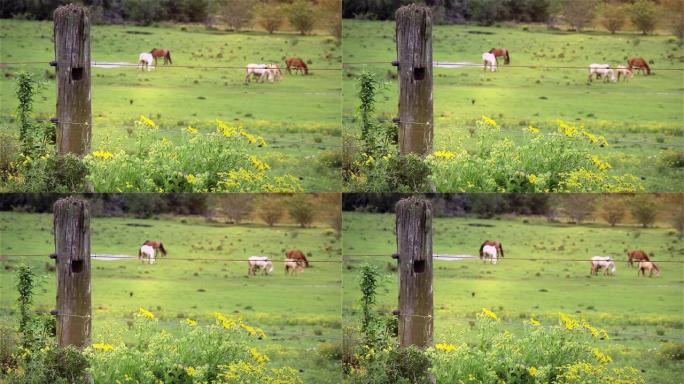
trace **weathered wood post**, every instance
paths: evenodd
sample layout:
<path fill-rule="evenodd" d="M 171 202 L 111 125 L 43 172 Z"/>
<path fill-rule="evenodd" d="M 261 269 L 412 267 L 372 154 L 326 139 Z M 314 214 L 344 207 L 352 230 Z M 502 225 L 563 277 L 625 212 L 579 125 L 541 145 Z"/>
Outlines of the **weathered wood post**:
<path fill-rule="evenodd" d="M 398 249 L 400 285 L 399 294 L 399 342 L 401 346 L 415 345 L 421 347 L 429 347 L 433 341 L 433 310 L 432 219 L 432 203 L 426 200 L 412 197 L 398 201 L 396 208 L 396 228 Z"/>
<path fill-rule="evenodd" d="M 426 155 L 432 152 L 433 142 L 433 87 L 432 54 L 432 26 L 431 11 L 429 7 L 421 5 L 412 4 L 399 8 L 396 12 L 396 41 L 398 61 L 394 65 L 398 65 L 400 93 L 399 98 L 399 149 L 401 154 L 415 153 L 421 155 Z"/>
<path fill-rule="evenodd" d="M 88 153 L 91 147 L 91 127 L 92 123 L 91 110 L 91 87 L 90 24 L 87 8 L 80 5 L 69 4 L 58 8 L 54 12 L 54 38 L 55 60 L 50 64 L 56 66 L 57 96 L 57 133 L 56 137 L 57 145 L 57 150 L 60 155 L 71 153 L 82 156 Z"/>
<path fill-rule="evenodd" d="M 55 253 L 49 257 L 56 259 L 57 269 L 57 309 L 53 312 L 57 317 L 57 339 L 60 346 L 73 345 L 79 347 L 87 347 L 91 341 L 91 278 L 90 255 L 90 215 L 87 201 L 78 198 L 68 197 L 57 201 L 54 206 Z"/>

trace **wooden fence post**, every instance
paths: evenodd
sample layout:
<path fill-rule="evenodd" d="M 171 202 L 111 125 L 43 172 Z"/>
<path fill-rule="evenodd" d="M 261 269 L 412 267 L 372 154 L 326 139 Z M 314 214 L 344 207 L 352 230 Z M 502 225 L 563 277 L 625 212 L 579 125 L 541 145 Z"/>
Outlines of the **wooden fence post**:
<path fill-rule="evenodd" d="M 90 255 L 90 215 L 87 201 L 71 197 L 57 200 L 54 207 L 55 254 L 50 257 L 56 259 L 57 269 L 57 310 L 52 312 L 57 316 L 57 335 L 58 345 L 62 346 L 73 345 L 79 347 L 87 347 L 91 341 L 91 278 Z"/>
<path fill-rule="evenodd" d="M 396 208 L 396 226 L 399 261 L 400 286 L 399 293 L 399 342 L 401 346 L 415 345 L 421 347 L 429 347 L 433 341 L 433 293 L 432 284 L 433 280 L 432 249 L 432 203 L 426 200 L 412 197 L 398 201 Z"/>
<path fill-rule="evenodd" d="M 421 5 L 412 4 L 399 8 L 396 12 L 396 35 L 397 55 L 398 59 L 394 65 L 398 65 L 400 93 L 399 100 L 399 149 L 401 154 L 415 153 L 423 156 L 431 153 L 433 145 L 433 95 L 432 46 L 432 26 L 431 11 L 429 7 Z"/>
<path fill-rule="evenodd" d="M 90 152 L 91 142 L 91 127 L 92 123 L 91 110 L 91 87 L 90 24 L 87 8 L 79 5 L 71 4 L 57 8 L 54 12 L 54 38 L 55 60 L 50 64 L 56 66 L 57 94 L 57 150 L 60 155 L 71 153 L 82 156 Z"/>

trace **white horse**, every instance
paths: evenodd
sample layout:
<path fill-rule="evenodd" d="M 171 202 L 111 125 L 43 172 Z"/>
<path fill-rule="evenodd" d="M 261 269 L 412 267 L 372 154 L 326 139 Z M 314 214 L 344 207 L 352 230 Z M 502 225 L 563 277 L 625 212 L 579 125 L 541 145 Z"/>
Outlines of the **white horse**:
<path fill-rule="evenodd" d="M 147 52 L 144 52 L 139 55 L 138 66 L 144 71 L 145 69 L 150 72 L 150 66 L 152 66 L 154 61 L 152 54 Z"/>
<path fill-rule="evenodd" d="M 300 260 L 289 259 L 285 259 L 284 263 L 285 267 L 285 273 L 295 275 L 299 272 L 303 271 L 304 267 L 304 262 Z"/>
<path fill-rule="evenodd" d="M 482 258 L 485 263 L 486 263 L 487 259 L 490 259 L 491 264 L 496 264 L 497 262 L 497 258 L 498 252 L 496 247 L 491 245 L 485 245 L 482 249 Z"/>
<path fill-rule="evenodd" d="M 138 259 L 142 261 L 143 263 L 147 262 L 149 264 L 154 264 L 155 260 L 155 250 L 152 246 L 148 245 L 144 245 L 139 249 L 138 258 Z"/>
<path fill-rule="evenodd" d="M 489 65 L 491 72 L 493 72 L 497 70 L 497 63 L 495 55 L 491 53 L 487 52 L 486 52 L 482 54 L 482 58 L 484 62 L 483 66 L 485 71 L 487 70 L 487 66 Z"/>
<path fill-rule="evenodd" d="M 273 272 L 273 265 L 271 260 L 266 256 L 250 256 L 248 259 L 248 275 L 256 275 L 257 270 L 263 269 L 265 275 L 268 275 Z"/>
<path fill-rule="evenodd" d="M 616 266 L 614 260 L 609 256 L 595 256 L 591 258 L 591 270 L 590 274 L 594 275 L 598 275 L 598 271 L 602 268 L 605 268 L 604 275 L 614 275 L 616 271 Z"/>
<path fill-rule="evenodd" d="M 615 83 L 617 80 L 615 72 L 613 69 L 611 69 L 609 64 L 591 64 L 589 67 L 589 71 L 588 82 L 591 83 L 593 79 L 594 74 L 598 80 L 601 76 L 605 76 L 604 78 L 604 82 L 610 81 Z"/>
<path fill-rule="evenodd" d="M 264 77 L 265 75 L 269 82 L 273 82 L 278 76 L 282 77 L 282 73 L 281 73 L 279 68 L 273 64 L 248 64 L 246 67 L 246 71 L 245 82 L 250 82 L 252 77 L 256 77 L 258 82 L 263 82 Z"/>

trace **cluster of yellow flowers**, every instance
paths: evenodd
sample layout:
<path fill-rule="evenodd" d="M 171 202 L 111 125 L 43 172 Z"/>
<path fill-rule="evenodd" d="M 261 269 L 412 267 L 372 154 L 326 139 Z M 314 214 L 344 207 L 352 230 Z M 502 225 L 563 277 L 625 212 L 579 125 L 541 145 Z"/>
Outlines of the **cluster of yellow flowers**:
<path fill-rule="evenodd" d="M 146 318 L 151 319 L 155 318 L 154 314 L 151 312 L 141 307 L 138 311 L 137 316 Z"/>
<path fill-rule="evenodd" d="M 576 320 L 564 313 L 560 312 L 559 315 L 560 321 L 564 328 L 568 330 L 589 331 L 593 337 L 603 339 L 608 339 L 609 335 L 605 329 L 596 328 L 585 320 L 584 319 Z"/>
<path fill-rule="evenodd" d="M 498 320 L 498 318 L 496 314 L 492 311 L 486 308 L 482 308 L 482 312 L 478 315 L 482 317 L 487 317 L 492 319 L 494 320 Z"/>
<path fill-rule="evenodd" d="M 449 352 L 457 350 L 459 347 L 455 345 L 447 343 L 438 343 L 435 345 L 435 349 L 447 352 Z"/>

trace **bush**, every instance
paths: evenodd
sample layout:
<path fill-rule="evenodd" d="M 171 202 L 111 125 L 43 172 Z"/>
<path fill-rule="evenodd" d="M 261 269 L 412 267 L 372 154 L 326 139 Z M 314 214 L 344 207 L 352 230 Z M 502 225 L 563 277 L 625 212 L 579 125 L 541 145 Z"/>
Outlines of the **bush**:
<path fill-rule="evenodd" d="M 302 35 L 304 35 L 312 31 L 315 24 L 316 13 L 311 3 L 306 0 L 296 0 L 288 7 L 288 19 L 291 25 Z"/>
<path fill-rule="evenodd" d="M 596 0 L 563 0 L 562 7 L 562 14 L 565 20 L 574 28 L 578 31 L 580 31 L 594 19 L 598 1 Z"/>
<path fill-rule="evenodd" d="M 243 27 L 249 23 L 253 16 L 253 12 L 254 2 L 251 0 L 220 0 L 222 14 L 224 19 L 233 30 L 238 31 Z"/>
<path fill-rule="evenodd" d="M 617 31 L 624 25 L 625 19 L 626 8 L 621 4 L 614 3 L 610 3 L 603 6 L 600 11 L 600 15 L 601 23 L 607 30 L 613 34 Z"/>
<path fill-rule="evenodd" d="M 268 2 L 259 4 L 255 7 L 255 11 L 258 16 L 258 21 L 261 26 L 270 34 L 275 33 L 282 24 L 284 20 L 283 8 L 278 4 L 274 2 Z"/>
<path fill-rule="evenodd" d="M 288 211 L 291 217 L 303 228 L 310 225 L 313 221 L 315 216 L 315 210 L 311 203 L 310 197 L 300 194 L 298 194 L 293 196 L 287 201 Z"/>
<path fill-rule="evenodd" d="M 153 22 L 161 20 L 165 18 L 165 13 L 161 3 L 157 0 L 123 0 L 123 13 L 125 18 L 135 21 L 137 24 L 145 26 L 152 24 Z"/>
<path fill-rule="evenodd" d="M 640 0 L 629 6 L 629 13 L 632 24 L 645 35 L 654 31 L 659 18 L 658 11 L 658 6 L 654 3 L 648 0 Z"/>
<path fill-rule="evenodd" d="M 658 166 L 660 170 L 671 169 L 675 169 L 684 168 L 684 151 L 668 150 L 662 153 L 658 161 Z"/>

